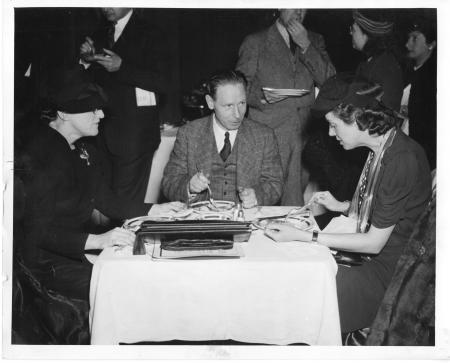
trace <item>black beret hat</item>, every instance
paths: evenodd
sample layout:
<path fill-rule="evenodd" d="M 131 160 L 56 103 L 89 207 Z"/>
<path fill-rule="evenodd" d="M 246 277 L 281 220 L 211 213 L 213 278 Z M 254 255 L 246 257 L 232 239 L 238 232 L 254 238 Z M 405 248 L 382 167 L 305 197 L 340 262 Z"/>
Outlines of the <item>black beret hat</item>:
<path fill-rule="evenodd" d="M 420 15 L 417 15 L 409 21 L 408 32 L 418 31 L 424 35 L 426 39 L 427 43 L 431 43 L 433 41 L 437 40 L 436 12 L 434 9 L 423 9 Z"/>
<path fill-rule="evenodd" d="M 332 110 L 340 104 L 351 104 L 356 107 L 365 108 L 367 107 L 374 108 L 378 107 L 380 103 L 378 99 L 382 94 L 382 89 L 380 85 L 373 83 L 361 78 L 355 78 L 355 76 L 347 73 L 341 73 L 329 78 L 324 84 L 323 84 L 315 101 L 311 109 L 312 112 L 315 117 L 322 117 Z"/>
<path fill-rule="evenodd" d="M 49 82 L 49 100 L 55 106 L 57 110 L 69 113 L 80 113 L 92 111 L 96 109 L 100 109 L 107 103 L 107 96 L 101 87 L 92 82 L 88 73 L 81 64 L 69 69 L 58 69 L 51 74 Z"/>

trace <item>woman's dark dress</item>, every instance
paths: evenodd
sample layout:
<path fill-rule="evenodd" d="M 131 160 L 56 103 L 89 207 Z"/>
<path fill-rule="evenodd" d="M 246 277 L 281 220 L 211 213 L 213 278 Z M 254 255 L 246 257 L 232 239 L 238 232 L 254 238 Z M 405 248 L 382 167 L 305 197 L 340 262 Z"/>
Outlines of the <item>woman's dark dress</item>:
<path fill-rule="evenodd" d="M 362 328 L 369 327 L 374 319 L 387 287 L 391 279 L 398 259 L 419 217 L 424 210 L 431 196 L 431 176 L 425 153 L 420 145 L 400 131 L 398 131 L 390 148 L 385 151 L 378 181 L 374 193 L 374 198 L 370 222 L 373 226 L 381 229 L 396 225 L 383 250 L 369 261 L 360 266 L 351 267 L 339 266 L 337 276 L 337 285 L 338 299 L 342 332 L 348 332 Z"/>
<path fill-rule="evenodd" d="M 26 154 L 28 165 L 24 178 L 27 207 L 24 224 L 25 239 L 20 251 L 26 263 L 45 287 L 73 298 L 88 300 L 92 266 L 85 258 L 85 244 L 89 234 L 95 231 L 90 221 L 93 209 L 97 209 L 107 216 L 117 219 L 146 215 L 151 205 L 117 198 L 106 185 L 100 182 L 95 165 L 95 149 L 88 149 L 89 160 L 80 157 L 80 149 L 71 150 L 67 141 L 60 133 L 44 125 L 37 133 L 30 145 Z"/>

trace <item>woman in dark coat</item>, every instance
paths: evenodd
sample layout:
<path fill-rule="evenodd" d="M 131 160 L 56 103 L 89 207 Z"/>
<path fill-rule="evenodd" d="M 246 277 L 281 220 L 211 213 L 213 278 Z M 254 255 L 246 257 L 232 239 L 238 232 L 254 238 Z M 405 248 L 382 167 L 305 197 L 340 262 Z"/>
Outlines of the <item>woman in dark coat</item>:
<path fill-rule="evenodd" d="M 425 208 L 431 194 L 431 181 L 429 168 L 424 151 L 417 143 L 402 132 L 399 128 L 400 121 L 394 113 L 369 94 L 378 89 L 365 82 L 348 83 L 334 76 L 324 84 L 312 109 L 324 113 L 329 125 L 329 135 L 335 137 L 346 151 L 363 146 L 370 150 L 352 201 L 338 201 L 327 191 L 315 193 L 313 201 L 334 212 L 346 213 L 355 225 L 351 233 L 323 233 L 304 231 L 285 225 L 273 225 L 268 227 L 265 234 L 277 241 L 292 241 L 317 242 L 334 249 L 368 255 L 360 266 L 346 267 L 339 264 L 337 276 L 337 290 L 342 333 L 346 333 L 370 326 L 375 316 L 394 271 L 398 259 L 420 215 Z"/>
<path fill-rule="evenodd" d="M 399 112 L 401 99 L 403 91 L 403 84 L 402 71 L 394 53 L 392 35 L 394 24 L 386 18 L 381 10 L 375 9 L 353 10 L 353 23 L 350 28 L 350 32 L 353 48 L 365 54 L 366 60 L 360 63 L 355 73 L 356 77 L 360 77 L 366 80 L 380 85 L 384 91 L 381 96 L 381 100 L 387 107 Z"/>
<path fill-rule="evenodd" d="M 180 208 L 181 204 L 153 205 L 118 197 L 103 183 L 96 167 L 97 161 L 95 150 L 86 143 L 83 138 L 97 135 L 99 123 L 104 116 L 101 108 L 105 101 L 105 96 L 101 88 L 90 82 L 85 71 L 81 68 L 57 72 L 54 77 L 51 99 L 54 105 L 43 113 L 46 124 L 42 124 L 38 129 L 26 152 L 28 168 L 24 180 L 27 207 L 24 221 L 25 237 L 20 251 L 26 264 L 45 287 L 71 298 L 89 301 L 89 290 L 92 265 L 85 257 L 86 250 L 101 250 L 107 247 L 132 245 L 134 241 L 134 233 L 121 228 L 115 228 L 104 233 L 98 233 L 90 221 L 94 207 L 107 216 L 116 219 L 123 219 L 156 213 L 173 208 Z"/>

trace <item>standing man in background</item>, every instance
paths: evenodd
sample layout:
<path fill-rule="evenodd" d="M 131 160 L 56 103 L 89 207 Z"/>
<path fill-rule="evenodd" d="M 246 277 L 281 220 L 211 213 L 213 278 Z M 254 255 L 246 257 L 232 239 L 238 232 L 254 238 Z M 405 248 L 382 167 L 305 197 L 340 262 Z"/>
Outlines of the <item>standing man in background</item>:
<path fill-rule="evenodd" d="M 80 49 L 80 55 L 83 62 L 88 67 L 95 81 L 104 88 L 108 96 L 108 103 L 104 109 L 105 121 L 99 135 L 100 148 L 105 152 L 106 165 L 105 169 L 112 188 L 117 194 L 144 201 L 147 188 L 153 155 L 160 142 L 160 125 L 158 113 L 159 97 L 165 90 L 167 83 L 167 72 L 165 65 L 167 58 L 164 38 L 158 29 L 147 23 L 137 11 L 130 8 L 101 8 L 109 26 L 102 28 L 91 37 L 87 37 Z"/>
<path fill-rule="evenodd" d="M 280 9 L 278 18 L 274 24 L 261 32 L 249 35 L 240 47 L 239 58 L 236 68 L 244 73 L 248 81 L 248 92 L 249 118 L 262 123 L 272 128 L 275 132 L 280 151 L 285 183 L 285 187 L 281 202 L 282 205 L 303 205 L 303 193 L 307 183 L 302 176 L 301 155 L 304 142 L 304 131 L 310 112 L 310 107 L 314 101 L 314 86 L 320 87 L 326 79 L 335 74 L 335 69 L 328 56 L 322 36 L 307 30 L 302 24 L 306 13 L 306 9 Z M 301 97 L 291 97 L 278 95 L 262 89 L 264 87 L 283 89 L 307 89 L 309 93 Z"/>

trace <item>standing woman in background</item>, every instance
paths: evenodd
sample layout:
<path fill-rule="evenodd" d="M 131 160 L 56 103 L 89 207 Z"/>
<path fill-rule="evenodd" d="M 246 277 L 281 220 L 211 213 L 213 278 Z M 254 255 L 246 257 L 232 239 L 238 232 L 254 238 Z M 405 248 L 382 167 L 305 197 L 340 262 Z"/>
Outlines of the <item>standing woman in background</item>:
<path fill-rule="evenodd" d="M 394 23 L 388 20 L 382 11 L 378 9 L 353 10 L 353 23 L 350 27 L 350 32 L 353 48 L 364 53 L 367 59 L 360 63 L 356 71 L 356 76 L 363 78 L 373 83 L 379 84 L 385 93 L 381 96 L 381 100 L 388 108 L 399 111 L 401 99 L 403 91 L 403 81 L 401 67 L 394 54 L 392 35 L 394 27 Z"/>
<path fill-rule="evenodd" d="M 350 27 L 350 32 L 353 48 L 364 53 L 367 59 L 360 64 L 356 70 L 356 77 L 361 77 L 373 83 L 379 84 L 383 89 L 384 93 L 381 97 L 381 101 L 392 110 L 399 111 L 401 98 L 403 93 L 403 79 L 400 65 L 395 56 L 394 52 L 392 34 L 394 27 L 394 23 L 387 20 L 382 10 L 376 9 L 353 10 L 353 23 Z"/>
<path fill-rule="evenodd" d="M 437 36 L 436 28 L 435 9 L 428 12 L 424 11 L 423 16 L 414 19 L 409 27 L 408 38 L 406 45 L 407 53 L 407 58 L 412 62 L 408 65 L 405 85 L 411 84 L 408 103 L 409 131 L 409 135 L 424 147 L 426 153 L 432 170 L 436 168 L 436 149 L 437 127 L 436 117 L 437 67 L 436 42 Z M 431 12 L 435 13 L 433 20 Z"/>

